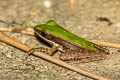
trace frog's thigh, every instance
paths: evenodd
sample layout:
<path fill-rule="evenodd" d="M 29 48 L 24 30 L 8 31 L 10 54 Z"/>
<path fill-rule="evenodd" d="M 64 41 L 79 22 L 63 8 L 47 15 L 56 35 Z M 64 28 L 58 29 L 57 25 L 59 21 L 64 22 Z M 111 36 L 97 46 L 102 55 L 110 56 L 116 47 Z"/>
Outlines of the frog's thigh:
<path fill-rule="evenodd" d="M 65 53 L 60 55 L 60 59 L 65 61 L 69 62 L 73 61 L 72 62 L 76 61 L 74 62 L 84 63 L 94 61 L 96 61 L 100 60 L 105 59 L 105 55 L 103 54 L 87 53 L 84 53 L 84 54 L 80 52 L 77 52 L 69 51 Z"/>

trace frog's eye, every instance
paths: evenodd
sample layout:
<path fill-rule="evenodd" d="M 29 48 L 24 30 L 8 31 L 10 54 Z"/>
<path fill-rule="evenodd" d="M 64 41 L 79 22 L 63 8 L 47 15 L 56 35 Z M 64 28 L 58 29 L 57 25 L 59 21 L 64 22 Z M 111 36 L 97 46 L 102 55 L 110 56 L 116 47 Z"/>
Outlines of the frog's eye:
<path fill-rule="evenodd" d="M 41 34 L 43 37 L 47 36 L 47 32 L 45 31 L 41 31 Z"/>

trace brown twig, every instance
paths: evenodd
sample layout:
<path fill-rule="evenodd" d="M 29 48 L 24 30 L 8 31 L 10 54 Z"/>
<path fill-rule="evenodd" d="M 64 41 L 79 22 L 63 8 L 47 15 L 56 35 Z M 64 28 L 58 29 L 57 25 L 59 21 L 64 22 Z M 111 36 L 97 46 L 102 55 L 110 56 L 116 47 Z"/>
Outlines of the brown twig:
<path fill-rule="evenodd" d="M 89 41 L 96 44 L 101 45 L 101 46 L 108 46 L 108 47 L 113 47 L 113 48 L 120 48 L 120 43 L 111 43 L 111 42 L 102 41 L 102 40 L 88 40 Z M 86 39 L 87 40 L 87 39 Z"/>
<path fill-rule="evenodd" d="M 27 46 L 17 41 L 16 41 L 9 37 L 4 34 L 5 33 L 0 32 L 0 41 L 4 42 L 8 44 L 18 48 L 27 52 L 28 51 L 29 51 L 30 49 L 32 49 Z"/>
<path fill-rule="evenodd" d="M 96 75 L 81 69 L 66 63 L 53 57 L 43 53 L 39 52 L 40 53 L 36 52 L 31 54 L 34 54 L 32 55 L 38 56 L 52 62 L 59 65 L 69 69 L 73 71 L 77 72 L 86 76 L 99 80 L 109 80 L 109 79 Z M 28 52 L 31 48 L 17 41 L 16 41 L 9 37 L 4 34 L 5 33 L 0 32 L 0 41 L 4 42 L 18 48 L 27 52 L 27 50 Z"/>
<path fill-rule="evenodd" d="M 0 31 L 5 32 L 11 32 L 20 33 L 28 35 L 34 35 L 34 32 L 23 30 L 11 28 L 0 27 Z"/>
<path fill-rule="evenodd" d="M 91 40 L 85 39 L 91 42 L 102 46 L 106 46 L 116 48 L 120 48 L 120 43 L 113 43 L 104 41 L 96 40 Z M 23 30 L 19 30 L 10 28 L 6 28 L 0 27 L 0 31 L 14 32 L 19 33 L 30 35 L 34 35 L 34 32 Z"/>

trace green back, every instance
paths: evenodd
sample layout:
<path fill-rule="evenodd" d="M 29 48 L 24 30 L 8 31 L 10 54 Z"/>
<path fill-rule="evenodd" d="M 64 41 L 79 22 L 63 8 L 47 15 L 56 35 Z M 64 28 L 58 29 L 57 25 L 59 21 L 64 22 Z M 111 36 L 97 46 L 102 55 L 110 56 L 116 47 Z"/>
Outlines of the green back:
<path fill-rule="evenodd" d="M 51 20 L 50 20 L 45 24 L 35 26 L 35 29 L 41 30 L 45 30 L 49 33 L 56 36 L 61 38 L 73 44 L 80 46 L 82 46 L 90 50 L 96 50 L 97 48 L 93 45 L 95 44 L 90 43 L 92 42 L 87 41 L 84 39 L 70 32 L 57 24 L 56 23 L 55 21 Z"/>

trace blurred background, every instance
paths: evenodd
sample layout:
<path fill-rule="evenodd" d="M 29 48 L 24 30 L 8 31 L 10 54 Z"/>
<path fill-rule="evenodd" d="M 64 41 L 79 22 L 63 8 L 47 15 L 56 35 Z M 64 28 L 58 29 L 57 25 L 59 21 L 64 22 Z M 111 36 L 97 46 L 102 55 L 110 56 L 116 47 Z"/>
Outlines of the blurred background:
<path fill-rule="evenodd" d="M 31 30 L 28 28 L 33 28 L 35 25 L 42 24 L 51 19 L 56 21 L 57 23 L 73 33 L 84 38 L 98 40 L 103 40 L 113 42 L 120 42 L 120 16 L 120 0 L 0 0 L 0 20 L 2 20 L 9 24 L 7 24 L 0 22 L 0 26 L 2 27 L 4 26 L 9 28 L 10 27 L 18 29 L 29 30 Z M 53 64 L 36 57 L 32 56 L 30 57 L 29 62 L 36 65 L 36 70 L 32 71 L 27 71 L 25 65 L 24 67 L 22 63 L 17 63 L 24 57 L 23 52 L 13 47 L 8 45 L 1 42 L 0 43 L 0 70 L 0 79 L 5 80 L 11 79 L 16 80 L 26 79 L 33 80 L 93 80 L 84 76 L 83 76 L 71 71 L 61 72 L 61 68 Z M 106 77 L 110 78 L 114 80 L 119 80 L 120 78 L 120 58 L 120 54 L 116 49 L 110 48 L 111 53 L 115 53 L 108 56 L 107 59 L 101 62 L 101 61 L 82 64 L 76 64 L 80 67 L 87 70 L 103 76 Z M 14 39 L 20 41 L 25 44 L 30 45 L 31 47 L 46 46 L 36 41 L 33 37 L 21 34 L 15 33 L 6 32 L 7 36 L 8 35 Z M 16 67 L 24 68 L 26 70 L 16 70 Z M 9 25 L 14 23 L 18 25 Z M 15 70 L 11 69 L 10 67 L 14 68 L 15 66 Z M 20 54 L 23 53 L 22 55 Z"/>

